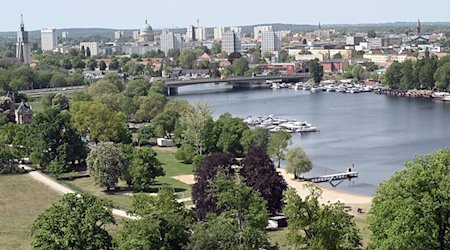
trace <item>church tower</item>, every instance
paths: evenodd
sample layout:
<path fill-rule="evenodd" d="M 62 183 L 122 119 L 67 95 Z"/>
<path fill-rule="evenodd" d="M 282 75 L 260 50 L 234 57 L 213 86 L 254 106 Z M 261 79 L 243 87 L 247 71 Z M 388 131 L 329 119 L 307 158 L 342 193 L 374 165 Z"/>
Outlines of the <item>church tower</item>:
<path fill-rule="evenodd" d="M 25 64 L 30 64 L 31 62 L 31 48 L 29 42 L 28 32 L 25 29 L 23 18 L 23 15 L 21 15 L 21 20 L 20 29 L 17 34 L 16 53 L 16 58 L 21 62 Z"/>
<path fill-rule="evenodd" d="M 416 29 L 416 33 L 417 37 L 420 37 L 421 35 L 421 25 L 420 20 L 418 20 Z"/>

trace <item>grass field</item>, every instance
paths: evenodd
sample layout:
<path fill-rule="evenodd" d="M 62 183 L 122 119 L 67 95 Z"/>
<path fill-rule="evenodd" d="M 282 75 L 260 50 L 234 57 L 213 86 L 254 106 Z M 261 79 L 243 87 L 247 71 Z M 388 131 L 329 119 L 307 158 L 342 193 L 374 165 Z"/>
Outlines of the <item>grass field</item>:
<path fill-rule="evenodd" d="M 36 99 L 34 100 L 29 103 L 31 106 L 33 110 L 33 112 L 34 114 L 41 113 L 44 111 L 44 105 L 43 107 L 42 103 L 40 99 Z"/>
<path fill-rule="evenodd" d="M 176 149 L 174 148 L 155 148 L 152 148 L 158 153 L 157 158 L 163 165 L 166 175 L 161 177 L 156 178 L 155 183 L 150 189 L 149 192 L 156 193 L 164 186 L 172 187 L 180 198 L 187 198 L 191 196 L 191 186 L 175 179 L 171 178 L 173 176 L 191 174 L 193 167 L 189 164 L 184 164 L 177 161 L 174 156 Z M 61 180 L 60 182 L 70 188 L 79 192 L 88 192 L 100 197 L 109 199 L 113 201 L 114 206 L 121 209 L 128 210 L 131 208 L 132 199 L 131 195 L 133 191 L 128 188 L 125 182 L 122 181 L 118 183 L 119 191 L 107 192 L 94 185 L 93 180 L 88 177 L 83 178 L 79 178 L 71 180 Z"/>
<path fill-rule="evenodd" d="M 0 249 L 31 249 L 30 227 L 39 214 L 56 202 L 62 197 L 59 194 L 45 186 L 35 181 L 29 175 L 13 175 L 9 176 L 0 176 Z"/>

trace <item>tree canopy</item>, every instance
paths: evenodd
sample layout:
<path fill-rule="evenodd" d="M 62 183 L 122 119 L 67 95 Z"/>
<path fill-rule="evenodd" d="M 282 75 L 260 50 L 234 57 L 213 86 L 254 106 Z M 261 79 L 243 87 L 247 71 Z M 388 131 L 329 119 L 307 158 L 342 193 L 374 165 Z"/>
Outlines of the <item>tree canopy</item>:
<path fill-rule="evenodd" d="M 92 177 L 96 185 L 97 185 L 108 190 L 115 188 L 118 181 L 121 176 L 126 169 L 127 159 L 119 147 L 115 145 L 111 142 L 102 142 L 97 144 L 94 148 L 89 154 L 87 158 L 87 165 L 90 176 Z"/>
<path fill-rule="evenodd" d="M 278 169 L 281 165 L 281 161 L 285 159 L 285 153 L 289 144 L 291 140 L 292 135 L 284 131 L 277 131 L 270 136 L 268 144 L 268 152 L 271 157 L 276 161 Z"/>
<path fill-rule="evenodd" d="M 308 172 L 312 169 L 312 163 L 308 156 L 306 154 L 302 149 L 301 147 L 294 147 L 296 148 L 289 149 L 286 155 L 287 162 L 286 171 L 289 173 L 294 174 L 294 178 L 296 179 L 301 176 L 301 174 Z"/>
<path fill-rule="evenodd" d="M 318 198 L 321 196 L 321 191 L 317 186 L 309 185 L 310 194 L 303 199 L 297 194 L 296 190 L 291 188 L 286 192 L 285 197 L 286 205 L 284 209 L 284 213 L 288 219 L 288 226 L 287 241 L 298 249 L 316 249 L 339 250 L 347 250 L 358 249 L 361 245 L 361 238 L 352 216 L 348 214 L 343 205 L 339 203 L 320 205 Z"/>
<path fill-rule="evenodd" d="M 115 220 L 112 214 L 112 203 L 98 198 L 86 193 L 82 194 L 66 194 L 58 203 L 53 205 L 37 217 L 32 226 L 33 248 L 38 249 L 67 249 L 82 250 L 87 249 L 91 250 L 100 249 L 113 249 L 113 245 L 112 238 L 104 228 L 111 224 L 115 224 Z"/>
<path fill-rule="evenodd" d="M 373 200 L 373 205 L 369 215 L 369 227 L 372 231 L 372 236 L 368 249 L 450 249 L 449 223 L 450 215 L 450 205 L 449 201 L 450 187 L 450 149 L 443 149 L 429 155 L 418 157 L 411 161 L 405 163 L 405 169 L 395 174 L 378 188 Z"/>

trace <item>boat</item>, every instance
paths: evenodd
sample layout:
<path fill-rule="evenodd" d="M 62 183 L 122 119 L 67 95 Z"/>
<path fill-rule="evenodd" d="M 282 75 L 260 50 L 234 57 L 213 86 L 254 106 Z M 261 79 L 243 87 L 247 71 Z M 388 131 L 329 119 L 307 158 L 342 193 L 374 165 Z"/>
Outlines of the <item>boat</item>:
<path fill-rule="evenodd" d="M 254 127 L 258 127 L 267 129 L 272 133 L 280 131 L 284 131 L 290 133 L 300 133 L 313 132 L 317 132 L 320 130 L 316 127 L 312 126 L 309 122 L 305 121 L 299 121 L 287 119 L 276 117 L 272 115 L 268 115 L 270 116 L 265 116 L 254 118 L 250 116 L 243 119 L 242 118 L 243 122 L 250 126 Z"/>

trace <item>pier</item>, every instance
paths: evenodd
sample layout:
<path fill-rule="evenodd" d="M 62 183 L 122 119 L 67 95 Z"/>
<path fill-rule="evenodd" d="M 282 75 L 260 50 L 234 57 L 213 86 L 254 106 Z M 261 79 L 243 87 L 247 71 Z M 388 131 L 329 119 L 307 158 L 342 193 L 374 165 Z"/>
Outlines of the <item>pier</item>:
<path fill-rule="evenodd" d="M 302 181 L 309 181 L 315 183 L 322 183 L 329 182 L 334 188 L 345 180 L 350 180 L 354 178 L 358 178 L 358 172 L 352 171 L 348 172 L 322 176 L 307 178 L 301 178 L 297 180 Z M 338 181 L 338 183 L 334 182 Z"/>

